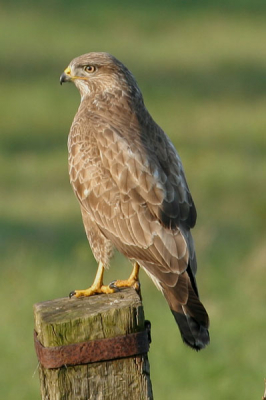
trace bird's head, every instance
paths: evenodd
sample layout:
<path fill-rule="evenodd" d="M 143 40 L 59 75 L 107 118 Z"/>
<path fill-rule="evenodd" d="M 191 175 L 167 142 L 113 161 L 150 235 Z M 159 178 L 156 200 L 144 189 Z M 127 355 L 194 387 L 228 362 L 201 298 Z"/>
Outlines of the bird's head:
<path fill-rule="evenodd" d="M 123 64 L 110 54 L 101 52 L 92 52 L 73 59 L 60 77 L 60 83 L 69 82 L 73 82 L 80 91 L 82 98 L 89 96 L 102 95 L 109 93 L 118 95 L 118 93 L 140 98 L 142 98 L 141 93 L 133 76 L 131 73 Z"/>

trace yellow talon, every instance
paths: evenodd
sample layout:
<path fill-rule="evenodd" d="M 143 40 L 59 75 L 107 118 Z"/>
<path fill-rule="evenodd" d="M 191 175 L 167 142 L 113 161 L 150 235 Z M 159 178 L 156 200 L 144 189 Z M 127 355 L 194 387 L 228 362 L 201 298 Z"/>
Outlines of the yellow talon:
<path fill-rule="evenodd" d="M 108 286 L 103 285 L 99 287 L 94 287 L 93 285 L 87 289 L 83 290 L 76 290 L 70 293 L 70 297 L 74 296 L 78 298 L 79 297 L 87 297 L 91 296 L 95 294 L 102 294 L 102 293 L 106 294 L 110 294 L 115 292 L 115 289 L 111 288 Z"/>
<path fill-rule="evenodd" d="M 127 280 L 117 280 L 113 282 L 108 286 L 112 288 L 132 287 L 138 292 L 140 291 L 139 272 L 140 267 L 139 266 L 137 262 L 134 265 L 133 270 L 130 276 Z"/>
<path fill-rule="evenodd" d="M 132 287 L 138 292 L 140 292 L 139 271 L 140 268 L 137 262 L 134 265 L 133 270 L 130 276 L 127 280 L 117 280 L 111 283 L 109 286 L 103 285 L 103 281 L 104 267 L 100 261 L 97 271 L 94 282 L 93 282 L 92 286 L 87 289 L 83 290 L 78 290 L 72 291 L 69 295 L 70 298 L 74 296 L 78 298 L 79 297 L 87 297 L 91 296 L 95 294 L 110 294 L 116 292 L 118 288 L 127 287 Z"/>
<path fill-rule="evenodd" d="M 83 290 L 78 290 L 72 291 L 69 295 L 70 298 L 74 296 L 77 297 L 87 297 L 91 296 L 95 294 L 99 294 L 103 293 L 107 294 L 114 293 L 115 289 L 108 286 L 103 285 L 103 281 L 104 267 L 102 263 L 100 261 L 97 271 L 94 282 L 93 282 L 92 286 L 87 289 Z"/>

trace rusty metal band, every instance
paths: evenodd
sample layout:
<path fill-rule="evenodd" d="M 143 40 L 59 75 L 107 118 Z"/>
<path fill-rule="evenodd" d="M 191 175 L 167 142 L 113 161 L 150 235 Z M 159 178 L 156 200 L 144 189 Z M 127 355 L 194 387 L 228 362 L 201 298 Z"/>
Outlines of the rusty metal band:
<path fill-rule="evenodd" d="M 36 331 L 34 331 L 34 338 L 35 348 L 38 359 L 42 366 L 48 369 L 57 368 L 64 366 L 71 366 L 78 365 L 123 358 L 142 354 L 149 352 L 150 334 L 149 330 L 143 331 L 117 337 L 91 341 L 55 347 L 44 347 L 38 340 Z"/>

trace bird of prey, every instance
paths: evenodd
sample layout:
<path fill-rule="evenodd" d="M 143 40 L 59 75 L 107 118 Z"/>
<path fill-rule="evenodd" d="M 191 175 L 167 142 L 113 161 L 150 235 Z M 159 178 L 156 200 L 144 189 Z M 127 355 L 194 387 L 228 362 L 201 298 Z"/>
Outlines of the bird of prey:
<path fill-rule="evenodd" d="M 97 293 L 112 293 L 120 287 L 128 286 L 139 287 L 138 274 L 141 266 L 164 295 L 179 327 L 184 342 L 196 350 L 204 348 L 209 342 L 209 317 L 199 298 L 195 276 L 197 267 L 193 241 L 190 230 L 196 223 L 196 210 L 188 187 L 179 155 L 168 137 L 152 118 L 145 106 L 141 92 L 131 72 L 118 60 L 110 54 L 101 52 L 92 52 L 73 59 L 60 77 L 60 83 L 72 81 L 81 93 L 81 102 L 70 129 L 68 141 L 70 180 L 80 205 L 84 226 L 94 256 L 99 266 L 92 286 L 84 290 L 75 290 L 70 296 L 90 296 Z M 115 281 L 108 286 L 103 285 L 104 269 L 108 267 L 114 248 L 125 255 L 134 264 L 133 271 L 128 280 Z"/>

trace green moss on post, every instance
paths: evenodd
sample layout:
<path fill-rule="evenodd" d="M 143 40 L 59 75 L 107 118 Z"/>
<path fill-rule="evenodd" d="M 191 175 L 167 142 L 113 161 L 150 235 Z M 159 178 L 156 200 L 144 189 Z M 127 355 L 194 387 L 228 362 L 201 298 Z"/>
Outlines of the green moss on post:
<path fill-rule="evenodd" d="M 39 342 L 45 347 L 65 346 L 71 344 L 121 336 L 145 330 L 145 323 L 143 307 L 140 299 L 134 289 L 127 289 L 114 294 L 94 296 L 87 298 L 65 298 L 39 303 L 34 305 L 35 327 Z M 40 363 L 39 370 L 42 399 L 49 400 L 116 400 L 120 399 L 135 400 L 153 400 L 147 353 L 124 358 L 73 366 L 64 366 L 52 369 L 44 368 Z"/>

